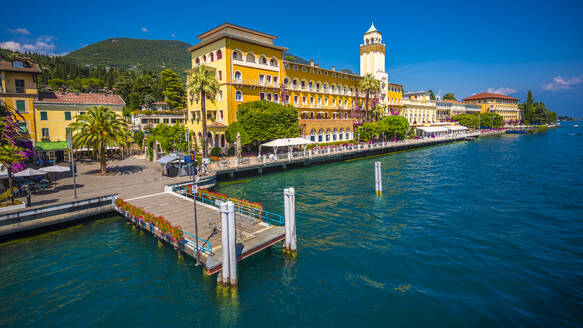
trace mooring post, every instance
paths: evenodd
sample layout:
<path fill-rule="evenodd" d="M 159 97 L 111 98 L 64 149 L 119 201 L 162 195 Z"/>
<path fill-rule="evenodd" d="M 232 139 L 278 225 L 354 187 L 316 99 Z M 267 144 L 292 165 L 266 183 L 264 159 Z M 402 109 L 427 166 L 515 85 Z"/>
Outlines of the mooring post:
<path fill-rule="evenodd" d="M 285 234 L 285 238 L 283 248 L 285 253 L 290 247 L 290 236 L 291 238 L 290 229 L 290 225 L 291 221 L 290 216 L 290 208 L 289 193 L 289 189 L 284 189 L 284 214 Z"/>
<path fill-rule="evenodd" d="M 295 209 L 295 189 L 291 186 L 288 190 L 288 201 L 290 222 L 289 227 L 290 239 L 289 250 L 293 253 L 297 252 L 296 241 L 296 232 Z"/>
<path fill-rule="evenodd" d="M 228 247 L 229 243 L 229 214 L 228 205 L 225 201 L 220 204 L 221 222 L 221 231 L 222 253 L 222 271 L 217 280 L 218 284 L 228 284 L 230 275 L 230 262 L 229 252 L 230 248 Z"/>
<path fill-rule="evenodd" d="M 375 191 L 377 195 L 382 195 L 382 182 L 381 163 L 379 162 L 375 162 Z"/>
<path fill-rule="evenodd" d="M 230 286 L 236 287 L 238 282 L 237 277 L 237 265 L 236 242 L 236 229 L 235 206 L 232 201 L 227 202 L 228 218 L 228 233 L 229 239 L 228 238 L 229 257 L 229 270 Z"/>
<path fill-rule="evenodd" d="M 238 166 L 238 158 L 235 158 L 233 159 L 234 163 L 234 167 L 237 168 Z"/>

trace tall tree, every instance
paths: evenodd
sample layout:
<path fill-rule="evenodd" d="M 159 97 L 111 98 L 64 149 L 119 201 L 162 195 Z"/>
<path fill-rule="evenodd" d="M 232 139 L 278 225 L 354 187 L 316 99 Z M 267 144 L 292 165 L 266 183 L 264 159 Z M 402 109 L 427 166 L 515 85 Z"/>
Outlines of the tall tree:
<path fill-rule="evenodd" d="M 372 74 L 368 73 L 363 76 L 359 82 L 359 89 L 365 92 L 365 105 L 366 119 L 368 120 L 370 115 L 369 110 L 370 110 L 370 106 L 369 102 L 371 94 L 375 94 L 379 91 L 380 87 L 380 83 L 375 78 Z"/>
<path fill-rule="evenodd" d="M 443 96 L 444 101 L 445 100 L 455 100 L 453 101 L 457 100 L 454 95 L 454 93 L 448 93 Z"/>
<path fill-rule="evenodd" d="M 528 92 L 528 93 L 526 101 L 526 104 L 528 105 L 530 104 L 531 106 L 534 102 L 533 94 L 532 93 L 530 89 Z"/>
<path fill-rule="evenodd" d="M 163 91 L 162 92 L 164 96 L 167 103 L 171 109 L 177 109 L 185 107 L 185 94 L 184 86 L 176 73 L 169 69 L 167 69 L 163 71 L 160 74 Z"/>
<path fill-rule="evenodd" d="M 430 96 L 430 100 L 436 100 L 436 97 L 433 91 L 432 90 L 428 90 L 429 96 Z"/>
<path fill-rule="evenodd" d="M 0 163 L 4 165 L 7 169 L 9 184 L 9 189 L 11 197 L 11 202 L 14 203 L 14 197 L 12 187 L 13 189 L 13 178 L 12 173 L 14 164 L 21 163 L 26 158 L 21 153 L 23 149 L 14 145 L 10 144 L 3 144 L 0 148 Z"/>
<path fill-rule="evenodd" d="M 76 121 L 68 125 L 73 131 L 73 144 L 75 148 L 84 147 L 92 149 L 99 159 L 101 167 L 101 174 L 107 173 L 106 152 L 108 147 L 118 147 L 122 149 L 126 147 L 129 140 L 130 133 L 126 121 L 116 115 L 116 113 L 109 108 L 101 106 L 94 106 L 85 113 L 77 116 Z"/>
<path fill-rule="evenodd" d="M 191 98 L 200 100 L 202 119 L 203 141 L 203 156 L 208 157 L 207 131 L 206 120 L 206 100 L 207 96 L 213 103 L 216 95 L 219 90 L 219 84 L 217 79 L 213 70 L 209 70 L 205 65 L 199 65 L 193 69 L 189 77 L 188 90 Z"/>

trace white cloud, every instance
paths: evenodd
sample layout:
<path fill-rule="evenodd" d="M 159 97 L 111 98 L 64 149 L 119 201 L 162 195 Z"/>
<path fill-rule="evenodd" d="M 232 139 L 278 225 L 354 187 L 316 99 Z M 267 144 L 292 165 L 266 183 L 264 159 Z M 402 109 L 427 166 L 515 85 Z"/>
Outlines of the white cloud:
<path fill-rule="evenodd" d="M 10 41 L 0 42 L 0 48 L 8 49 L 13 51 L 26 52 L 26 51 L 30 52 L 46 54 L 54 55 L 54 51 L 56 47 L 52 40 L 55 38 L 52 36 L 41 36 L 33 43 L 23 43 L 14 41 Z"/>
<path fill-rule="evenodd" d="M 8 28 L 7 30 L 12 33 L 15 34 L 30 35 L 30 32 L 25 28 L 20 28 L 10 29 Z"/>
<path fill-rule="evenodd" d="M 509 88 L 501 87 L 496 89 L 492 88 L 488 88 L 487 92 L 490 93 L 494 93 L 506 95 L 511 94 L 517 93 L 517 90 L 512 88 Z"/>
<path fill-rule="evenodd" d="M 555 91 L 571 89 L 573 86 L 578 85 L 583 83 L 583 78 L 581 77 L 573 77 L 566 79 L 565 79 L 560 76 L 556 76 L 558 77 L 553 78 L 553 81 L 543 85 L 542 89 L 548 91 Z"/>
<path fill-rule="evenodd" d="M 143 32 L 148 32 L 148 29 L 146 27 L 142 27 L 141 30 Z"/>
<path fill-rule="evenodd" d="M 175 33 L 171 33 L 171 37 L 173 38 L 176 37 Z"/>

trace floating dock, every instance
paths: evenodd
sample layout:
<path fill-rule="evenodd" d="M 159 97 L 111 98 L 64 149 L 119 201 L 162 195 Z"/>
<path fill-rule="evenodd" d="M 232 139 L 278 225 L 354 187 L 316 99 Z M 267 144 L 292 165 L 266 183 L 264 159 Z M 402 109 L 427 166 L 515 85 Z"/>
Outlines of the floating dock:
<path fill-rule="evenodd" d="M 114 209 L 142 229 L 149 231 L 158 238 L 172 245 L 181 251 L 195 258 L 195 240 L 198 244 L 199 259 L 204 266 L 206 275 L 212 275 L 222 270 L 222 254 L 223 246 L 221 242 L 221 214 L 218 209 L 222 200 L 216 198 L 211 195 L 196 193 L 197 201 L 196 205 L 198 229 L 198 238 L 196 238 L 194 214 L 194 201 L 191 194 L 187 188 L 188 184 L 175 186 L 167 187 L 164 192 L 147 195 L 125 200 L 125 202 L 156 216 L 162 216 L 174 226 L 181 226 L 184 233 L 184 241 L 180 242 L 171 239 L 169 235 L 161 232 L 155 225 L 135 216 L 119 207 L 114 205 Z M 236 218 L 236 256 L 239 261 L 281 242 L 285 239 L 284 217 L 262 210 L 261 211 L 248 208 L 244 206 L 237 206 L 235 214 Z"/>

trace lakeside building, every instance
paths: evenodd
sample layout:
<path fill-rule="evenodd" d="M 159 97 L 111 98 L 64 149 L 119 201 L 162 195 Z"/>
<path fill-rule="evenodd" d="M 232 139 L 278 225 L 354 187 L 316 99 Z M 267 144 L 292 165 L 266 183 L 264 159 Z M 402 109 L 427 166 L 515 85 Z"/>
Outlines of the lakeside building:
<path fill-rule="evenodd" d="M 125 103 L 119 95 L 110 94 L 60 92 L 39 92 L 38 99 L 34 102 L 36 126 L 36 142 L 51 142 L 66 141 L 68 128 L 67 126 L 75 120 L 77 116 L 86 112 L 88 108 L 95 106 L 103 106 L 112 109 L 117 115 L 122 116 L 122 111 Z M 45 146 L 49 147 L 46 143 Z"/>
<path fill-rule="evenodd" d="M 160 102 L 154 102 L 150 105 L 143 104 L 140 106 L 140 110 L 147 111 L 168 111 L 172 110 L 168 104 L 166 102 L 162 101 Z"/>
<path fill-rule="evenodd" d="M 33 142 L 36 138 L 36 132 L 34 110 L 34 100 L 38 97 L 37 86 L 37 77 L 41 72 L 39 65 L 34 63 L 30 59 L 22 57 L 7 61 L 0 61 L 0 101 L 12 108 L 22 116 L 25 120 L 20 122 L 20 128 L 23 132 L 27 133 Z"/>
<path fill-rule="evenodd" d="M 481 109 L 481 106 L 477 105 L 468 104 L 454 100 L 436 100 L 436 117 L 438 122 L 444 122 L 450 120 L 453 116 L 461 114 L 465 114 L 480 113 Z"/>
<path fill-rule="evenodd" d="M 412 125 L 437 122 L 437 114 L 436 101 L 430 99 L 429 93 L 425 91 L 420 91 L 418 92 L 408 92 L 403 94 L 402 104 L 403 108 L 403 115 Z"/>
<path fill-rule="evenodd" d="M 482 113 L 488 112 L 498 114 L 502 117 L 505 124 L 521 120 L 520 111 L 518 104 L 519 99 L 501 94 L 491 93 L 480 93 L 463 99 L 464 103 L 475 105 L 480 105 Z"/>
<path fill-rule="evenodd" d="M 185 124 L 185 111 L 176 111 L 172 112 L 159 110 L 161 111 L 136 111 L 131 114 L 131 130 L 140 130 L 145 131 L 157 127 L 157 125 L 162 123 L 167 125 L 172 126 L 176 124 Z"/>
<path fill-rule="evenodd" d="M 236 120 L 237 106 L 245 102 L 263 100 L 292 105 L 298 109 L 302 137 L 319 142 L 353 139 L 353 120 L 349 113 L 355 104 L 355 98 L 365 96 L 357 91 L 360 76 L 330 69 L 321 68 L 312 59 L 308 65 L 284 59 L 283 55 L 287 48 L 274 45 L 275 36 L 226 23 L 198 36 L 200 43 L 190 48 L 192 59 L 192 66 L 205 65 L 215 71 L 220 87 L 214 102 L 207 99 L 206 106 L 208 123 L 207 127 L 209 144 L 225 149 L 226 145 L 224 133 L 227 127 Z M 202 123 L 199 99 L 189 96 L 187 101 L 188 111 L 186 116 L 188 128 L 195 131 L 199 144 L 202 140 Z"/>

